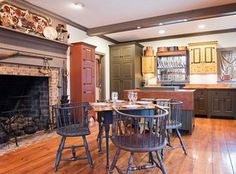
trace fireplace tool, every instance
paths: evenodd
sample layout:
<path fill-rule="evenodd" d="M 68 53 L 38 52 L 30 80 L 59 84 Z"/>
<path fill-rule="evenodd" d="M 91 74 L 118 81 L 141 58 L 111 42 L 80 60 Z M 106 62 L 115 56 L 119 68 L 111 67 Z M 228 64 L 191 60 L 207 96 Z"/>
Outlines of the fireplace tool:
<path fill-rule="evenodd" d="M 61 103 L 64 104 L 69 102 L 67 92 L 67 78 L 69 75 L 69 73 L 66 66 L 66 62 L 64 60 L 63 62 L 62 77 L 63 83 L 62 88 L 63 86 L 63 92 L 62 90 L 63 94 L 61 99 Z"/>
<path fill-rule="evenodd" d="M 39 72 L 45 75 L 51 74 L 52 71 L 50 67 L 49 60 L 49 59 L 45 57 L 43 61 L 43 66 L 44 67 L 40 68 Z"/>

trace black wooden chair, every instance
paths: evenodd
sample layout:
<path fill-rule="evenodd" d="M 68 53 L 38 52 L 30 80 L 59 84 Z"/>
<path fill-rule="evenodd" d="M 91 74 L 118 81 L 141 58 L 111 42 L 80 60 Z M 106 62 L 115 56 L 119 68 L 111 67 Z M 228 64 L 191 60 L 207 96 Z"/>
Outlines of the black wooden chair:
<path fill-rule="evenodd" d="M 128 162 L 128 168 L 126 169 L 126 173 L 130 174 L 132 171 L 144 169 L 157 167 L 161 169 L 162 173 L 167 174 L 166 170 L 160 155 L 160 150 L 165 148 L 166 135 L 165 130 L 166 132 L 166 123 L 168 111 L 157 107 L 155 115 L 133 115 L 124 113 L 119 111 L 115 108 L 113 108 L 113 115 L 112 134 L 111 139 L 113 143 L 117 148 L 113 161 L 110 168 L 110 173 L 113 173 L 114 168 L 116 168 L 120 174 L 123 171 L 117 167 L 116 164 L 119 158 L 120 151 L 123 150 L 130 152 L 130 156 Z M 139 166 L 133 164 L 133 153 L 149 153 L 149 159 L 148 164 L 143 165 Z M 157 160 L 154 159 L 154 153 L 157 157 Z"/>
<path fill-rule="evenodd" d="M 57 134 L 58 134 L 62 137 L 61 140 L 57 153 L 56 158 L 54 171 L 56 172 L 58 170 L 59 164 L 61 160 L 72 161 L 74 161 L 84 159 L 88 159 L 89 164 L 91 168 L 93 167 L 93 163 L 86 138 L 86 136 L 90 134 L 90 131 L 88 127 L 88 117 L 89 103 L 85 102 L 80 102 L 82 103 L 57 105 L 53 106 L 53 110 L 56 116 L 57 130 Z M 65 141 L 67 137 L 79 137 L 81 136 L 83 140 L 83 145 L 74 145 L 66 147 L 64 147 Z M 65 159 L 61 159 L 63 149 L 67 149 L 70 148 L 72 153 L 72 157 L 70 158 Z M 87 157 L 78 157 L 76 154 L 76 148 L 78 148 L 79 147 L 85 147 L 85 149 Z"/>
<path fill-rule="evenodd" d="M 183 102 L 171 99 L 156 99 L 156 103 L 158 106 L 168 110 L 169 112 L 169 116 L 167 122 L 167 135 L 168 145 L 173 148 L 170 149 L 175 149 L 171 144 L 170 135 L 173 130 L 175 130 L 177 134 L 177 136 L 179 140 L 183 151 L 186 156 L 187 154 L 187 152 L 185 144 L 183 141 L 182 137 L 180 133 L 179 128 L 183 127 L 181 121 L 180 123 L 182 111 L 182 106 Z"/>

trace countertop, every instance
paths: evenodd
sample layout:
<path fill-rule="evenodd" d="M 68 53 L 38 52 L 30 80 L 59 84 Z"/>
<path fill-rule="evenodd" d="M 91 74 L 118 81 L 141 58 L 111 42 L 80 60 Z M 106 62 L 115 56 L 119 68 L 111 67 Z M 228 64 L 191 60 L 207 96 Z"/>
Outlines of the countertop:
<path fill-rule="evenodd" d="M 142 91 L 146 92 L 144 91 L 151 92 L 157 92 L 170 93 L 174 92 L 174 93 L 178 92 L 191 93 L 195 91 L 195 88 L 189 89 L 188 88 L 184 89 L 177 89 L 173 90 L 165 89 L 159 90 L 159 88 L 156 88 L 154 87 L 147 90 L 145 89 L 138 89 L 124 90 L 127 91 L 134 91 L 138 92 Z"/>
<path fill-rule="evenodd" d="M 234 84 L 186 84 L 184 88 L 185 89 L 236 89 L 236 85 Z"/>
<path fill-rule="evenodd" d="M 147 90 L 153 90 L 157 89 L 162 90 L 176 90 L 180 88 L 179 86 L 145 86 L 140 89 Z"/>

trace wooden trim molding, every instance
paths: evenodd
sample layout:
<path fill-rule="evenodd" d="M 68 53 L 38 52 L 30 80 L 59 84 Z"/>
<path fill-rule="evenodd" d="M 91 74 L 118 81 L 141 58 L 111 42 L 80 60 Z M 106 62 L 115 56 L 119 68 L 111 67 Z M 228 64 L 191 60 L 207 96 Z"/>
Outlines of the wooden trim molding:
<path fill-rule="evenodd" d="M 102 36 L 97 36 L 103 39 L 111 42 L 115 44 L 119 44 L 120 42 L 111 38 L 104 35 L 100 35 Z"/>
<path fill-rule="evenodd" d="M 192 46 L 206 45 L 208 45 L 212 44 L 210 45 L 215 44 L 216 46 L 217 42 L 218 41 L 211 41 L 207 42 L 200 42 L 190 43 L 187 45 Z"/>
<path fill-rule="evenodd" d="M 131 44 L 136 45 L 142 48 L 145 47 L 139 43 L 134 41 L 135 42 L 121 42 L 117 44 L 113 45 L 109 45 L 110 49 L 112 47 L 120 46 L 131 45 L 133 45 Z"/>
<path fill-rule="evenodd" d="M 182 12 L 165 15 L 148 18 L 137 20 L 126 22 L 115 24 L 97 27 L 93 28 L 89 28 L 87 32 L 89 36 L 98 36 L 106 34 L 132 30 L 137 29 L 137 26 L 144 28 L 152 27 L 160 25 L 161 22 L 163 26 L 164 25 L 168 25 L 171 24 L 184 22 L 189 21 L 193 21 L 203 19 L 218 17 L 231 15 L 236 14 L 236 3 L 232 3 L 232 4 L 223 5 L 193 10 Z"/>

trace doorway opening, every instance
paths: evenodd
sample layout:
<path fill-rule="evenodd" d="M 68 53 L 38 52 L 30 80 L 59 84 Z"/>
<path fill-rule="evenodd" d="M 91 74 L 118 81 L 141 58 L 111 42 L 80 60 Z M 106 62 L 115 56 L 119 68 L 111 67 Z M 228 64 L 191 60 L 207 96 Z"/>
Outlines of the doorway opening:
<path fill-rule="evenodd" d="M 105 99 L 105 62 L 104 57 L 106 56 L 102 53 L 97 53 L 97 51 L 95 55 L 96 63 L 96 101 L 100 100 Z"/>

